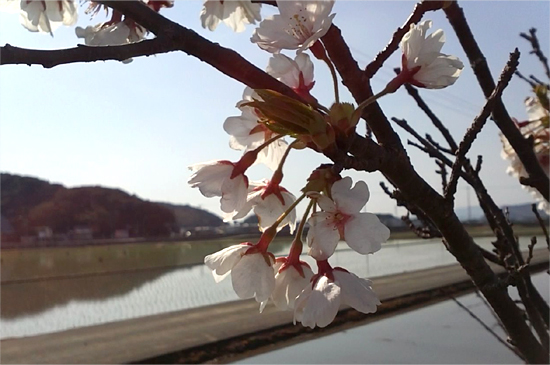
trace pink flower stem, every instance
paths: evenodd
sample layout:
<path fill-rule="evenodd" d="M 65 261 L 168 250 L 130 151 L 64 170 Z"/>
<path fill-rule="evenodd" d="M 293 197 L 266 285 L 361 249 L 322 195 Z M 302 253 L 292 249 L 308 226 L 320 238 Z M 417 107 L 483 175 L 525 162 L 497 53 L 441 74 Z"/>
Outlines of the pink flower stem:
<path fill-rule="evenodd" d="M 313 54 L 316 58 L 325 62 L 329 68 L 333 81 L 335 96 L 335 102 L 339 104 L 339 96 L 338 81 L 335 68 L 332 62 L 328 56 L 325 49 L 323 45 L 320 41 L 316 41 L 310 48 Z"/>
<path fill-rule="evenodd" d="M 249 167 L 253 165 L 257 158 L 258 153 L 264 148 L 273 142 L 285 136 L 283 135 L 278 135 L 271 138 L 253 150 L 246 152 L 241 158 L 235 165 L 230 178 L 232 179 L 240 174 L 244 174 Z"/>
<path fill-rule="evenodd" d="M 306 221 L 310 211 L 315 202 L 316 201 L 312 199 L 308 205 L 300 223 L 291 246 L 290 251 L 288 257 L 288 264 L 299 264 L 300 262 L 299 258 L 302 252 L 303 245 L 302 236 Z"/>

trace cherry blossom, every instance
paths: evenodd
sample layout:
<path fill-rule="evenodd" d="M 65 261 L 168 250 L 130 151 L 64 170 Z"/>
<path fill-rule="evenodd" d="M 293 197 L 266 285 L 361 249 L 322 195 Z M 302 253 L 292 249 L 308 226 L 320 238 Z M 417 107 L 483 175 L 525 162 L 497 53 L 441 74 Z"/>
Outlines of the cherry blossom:
<path fill-rule="evenodd" d="M 277 219 L 296 201 L 296 197 L 286 189 L 276 184 L 265 179 L 261 181 L 250 182 L 249 187 L 249 192 L 247 197 L 247 201 L 236 214 L 230 214 L 226 215 L 225 220 L 234 219 L 240 219 L 245 217 L 252 209 L 258 218 L 260 230 L 264 231 L 269 227 L 274 224 Z M 296 211 L 292 210 L 278 226 L 278 230 L 282 229 L 285 225 L 290 225 L 290 231 L 293 232 L 296 226 Z"/>
<path fill-rule="evenodd" d="M 371 213 L 361 213 L 360 211 L 367 202 L 370 195 L 366 182 L 358 181 L 352 189 L 352 178 L 346 177 L 333 183 L 331 190 L 332 200 L 327 196 L 314 193 L 310 195 L 315 198 L 322 211 L 314 213 L 308 221 L 310 227 L 307 237 L 307 241 L 310 248 L 309 254 L 318 260 L 324 260 L 333 254 L 340 239 L 344 239 L 350 247 L 359 253 L 364 254 L 374 253 L 381 248 L 381 243 L 386 242 L 390 234 L 389 229 L 381 223 L 376 215 Z"/>
<path fill-rule="evenodd" d="M 303 51 L 309 48 L 320 38 L 326 34 L 331 25 L 335 14 L 330 15 L 334 2 L 333 0 L 325 1 L 290 1 L 278 0 L 277 5 L 280 13 L 263 20 L 253 34 L 251 38 L 252 42 L 257 43 L 260 48 L 272 53 L 278 53 L 283 49 Z"/>
<path fill-rule="evenodd" d="M 4 11 L 4 7 L 9 11 L 19 10 L 21 24 L 30 31 L 35 32 L 42 32 L 52 34 L 55 29 L 62 25 L 70 26 L 76 23 L 78 16 L 77 7 L 74 0 L 51 0 L 47 1 L 37 0 L 22 0 L 20 1 L 14 1 L 2 2 L 1 7 Z"/>
<path fill-rule="evenodd" d="M 248 179 L 238 167 L 238 163 L 234 163 L 224 160 L 216 160 L 208 162 L 196 164 L 189 167 L 190 170 L 194 172 L 188 183 L 193 187 L 198 187 L 201 193 L 206 197 L 212 197 L 221 196 L 221 210 L 227 213 L 233 213 L 239 210 L 246 202 L 248 187 Z"/>
<path fill-rule="evenodd" d="M 294 265 L 293 264 L 287 265 L 288 258 L 277 258 L 274 265 L 275 277 L 275 286 L 270 297 L 278 310 L 290 310 L 294 309 L 295 300 L 298 296 L 310 283 L 310 281 L 313 276 L 313 272 L 307 263 L 301 261 Z M 259 309 L 262 311 L 268 301 L 264 301 Z"/>
<path fill-rule="evenodd" d="M 271 294 L 275 286 L 275 279 L 273 266 L 274 262 L 273 255 L 266 252 L 249 243 L 243 243 L 243 244 L 231 246 L 213 254 L 205 256 L 204 264 L 212 270 L 215 281 L 219 282 L 231 274 L 233 288 L 236 294 L 242 299 L 255 298 L 257 302 L 263 302 L 267 300 Z"/>
<path fill-rule="evenodd" d="M 282 54 L 274 54 L 270 59 L 266 71 L 269 74 L 293 89 L 298 94 L 306 98 L 311 98 L 310 91 L 313 87 L 315 83 L 313 79 L 314 77 L 314 67 L 309 56 L 305 53 L 299 53 L 294 60 Z"/>
<path fill-rule="evenodd" d="M 271 131 L 265 124 L 261 123 L 253 108 L 247 107 L 242 107 L 242 111 L 241 116 L 227 118 L 223 126 L 224 130 L 230 135 L 230 147 L 237 150 L 243 150 L 248 151 L 256 148 L 278 134 Z M 276 169 L 288 145 L 284 139 L 278 139 L 270 144 L 259 152 L 256 163 L 263 163 L 272 170 Z M 244 98 L 243 102 L 247 101 Z"/>
<path fill-rule="evenodd" d="M 256 22 L 261 20 L 260 9 L 261 11 L 261 4 L 253 3 L 249 0 L 206 0 L 203 5 L 200 17 L 203 28 L 207 28 L 212 31 L 216 29 L 220 21 L 222 21 L 234 31 L 237 32 L 241 32 L 245 30 L 245 24 L 255 24 Z"/>
<path fill-rule="evenodd" d="M 332 269 L 326 261 L 318 262 L 320 273 L 315 275 L 310 285 L 308 285 L 296 299 L 294 306 L 294 323 L 301 322 L 303 326 L 313 328 L 316 326 L 321 327 L 325 327 L 331 323 L 335 318 L 341 305 L 348 305 L 358 311 L 366 314 L 376 312 L 377 306 L 381 303 L 372 289 L 370 280 L 360 278 L 344 269 L 337 267 Z"/>
<path fill-rule="evenodd" d="M 444 54 L 440 52 L 445 42 L 445 36 L 443 30 L 440 29 L 427 36 L 426 32 L 432 26 L 432 22 L 428 20 L 417 25 L 411 24 L 410 30 L 404 36 L 401 41 L 400 46 L 403 52 L 402 61 L 402 71 L 398 77 L 393 82 L 398 85 L 407 82 L 419 87 L 434 89 L 439 89 L 444 88 L 455 83 L 463 68 L 463 64 L 457 57 Z"/>

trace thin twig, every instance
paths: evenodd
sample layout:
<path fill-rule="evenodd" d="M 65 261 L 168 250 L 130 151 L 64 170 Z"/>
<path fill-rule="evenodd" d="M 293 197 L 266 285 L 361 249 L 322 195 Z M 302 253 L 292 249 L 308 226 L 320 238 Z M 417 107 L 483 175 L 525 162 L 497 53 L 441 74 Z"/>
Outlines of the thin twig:
<path fill-rule="evenodd" d="M 522 80 L 526 82 L 534 89 L 536 87 L 536 83 L 535 83 L 527 78 L 522 74 L 521 75 L 520 71 L 516 70 L 514 74 Z"/>
<path fill-rule="evenodd" d="M 545 56 L 540 48 L 540 45 L 536 33 L 537 29 L 532 27 L 529 31 L 529 36 L 525 33 L 520 33 L 520 36 L 525 39 L 531 43 L 532 49 L 531 53 L 535 54 L 539 59 L 543 65 L 547 76 L 550 80 L 550 69 L 547 57 Z"/>
<path fill-rule="evenodd" d="M 458 147 L 455 141 L 449 131 L 426 103 L 421 97 L 417 89 L 411 85 L 407 83 L 405 87 L 410 96 L 415 100 L 418 106 L 428 117 L 432 122 L 434 126 L 438 129 L 448 144 L 453 154 L 455 153 Z M 400 71 L 399 67 L 393 70 L 398 74 Z"/>
<path fill-rule="evenodd" d="M 531 242 L 528 246 L 528 249 L 529 251 L 527 260 L 525 265 L 529 265 L 533 257 L 533 251 L 535 246 L 537 242 L 537 240 L 536 236 L 534 236 L 531 238 Z"/>
<path fill-rule="evenodd" d="M 539 85 L 541 85 L 547 88 L 548 90 L 550 87 L 550 85 L 549 84 L 542 81 L 535 76 L 533 75 L 529 75 L 530 80 L 531 79 Z"/>
<path fill-rule="evenodd" d="M 456 153 L 457 156 L 452 168 L 451 173 L 450 180 L 445 191 L 445 198 L 452 202 L 454 199 L 460 171 L 465 160 L 465 157 L 477 135 L 484 126 L 487 119 L 491 113 L 496 102 L 496 100 L 500 100 L 502 93 L 508 84 L 518 64 L 519 52 L 517 49 L 510 55 L 510 57 L 491 96 L 487 99 L 486 103 L 481 112 L 475 119 L 473 123 L 466 133 Z"/>
<path fill-rule="evenodd" d="M 486 330 L 491 334 L 501 343 L 506 347 L 513 352 L 518 356 L 524 360 L 525 360 L 523 356 L 516 348 L 512 346 L 504 340 L 492 329 L 487 325 L 475 314 L 468 308 L 459 301 L 453 296 L 449 297 L 461 308 L 464 310 L 474 319 Z"/>
<path fill-rule="evenodd" d="M 439 168 L 440 169 L 435 172 L 441 176 L 442 184 L 442 188 L 444 189 L 447 184 L 447 172 L 445 163 L 440 160 L 436 160 L 436 164 L 437 164 Z"/>
<path fill-rule="evenodd" d="M 448 148 L 446 148 L 442 146 L 432 138 L 430 134 L 426 134 L 426 139 L 436 148 L 442 152 L 453 155 L 454 156 L 456 149 L 454 151 Z"/>
<path fill-rule="evenodd" d="M 537 208 L 536 204 L 532 204 L 532 210 L 535 215 L 544 234 L 546 239 L 547 246 L 550 250 L 550 239 L 548 231 L 546 225 L 544 221 L 541 217 L 537 209 Z"/>

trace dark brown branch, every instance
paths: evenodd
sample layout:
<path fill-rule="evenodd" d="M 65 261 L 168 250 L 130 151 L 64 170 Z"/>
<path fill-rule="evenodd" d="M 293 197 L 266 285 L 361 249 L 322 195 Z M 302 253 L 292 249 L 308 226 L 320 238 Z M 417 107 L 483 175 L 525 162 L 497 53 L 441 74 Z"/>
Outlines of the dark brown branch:
<path fill-rule="evenodd" d="M 475 119 L 472 125 L 466 133 L 463 140 L 460 144 L 458 151 L 456 153 L 456 159 L 453 165 L 449 183 L 445 191 L 445 198 L 451 201 L 454 199 L 460 171 L 465 160 L 465 157 L 477 135 L 481 130 L 494 107 L 497 101 L 499 101 L 503 91 L 507 86 L 518 64 L 519 52 L 517 49 L 510 55 L 510 58 L 500 77 L 499 81 L 491 94 L 488 98 L 481 112 Z"/>
<path fill-rule="evenodd" d="M 531 238 L 531 242 L 528 246 L 528 257 L 527 257 L 525 265 L 529 266 L 533 257 L 533 251 L 535 246 L 537 242 L 537 240 L 536 236 L 534 236 Z"/>
<path fill-rule="evenodd" d="M 549 234 L 544 221 L 541 217 L 537 209 L 537 208 L 536 204 L 532 204 L 532 210 L 535 215 L 544 234 L 546 240 L 547 246 L 550 250 L 550 239 Z"/>
<path fill-rule="evenodd" d="M 547 57 L 544 54 L 541 49 L 536 33 L 537 29 L 532 27 L 529 31 L 529 36 L 525 33 L 520 33 L 520 36 L 525 39 L 531 43 L 532 49 L 531 53 L 535 54 L 539 59 L 543 65 L 547 77 L 550 79 L 550 69 Z"/>
<path fill-rule="evenodd" d="M 479 174 L 480 171 L 482 166 L 483 160 L 483 159 L 482 155 L 478 155 L 476 165 L 474 170 L 476 174 Z"/>
<path fill-rule="evenodd" d="M 447 184 L 447 172 L 445 163 L 440 160 L 436 160 L 436 164 L 437 164 L 439 168 L 440 169 L 435 172 L 441 176 L 442 188 L 444 189 Z"/>
<path fill-rule="evenodd" d="M 90 46 L 80 45 L 74 48 L 55 50 L 37 50 L 15 47 L 8 44 L 0 48 L 0 65 L 16 64 L 41 65 L 45 68 L 51 68 L 59 65 L 80 62 L 91 62 L 112 60 L 123 61 L 134 57 L 147 56 L 175 51 L 179 51 L 179 49 L 175 44 L 157 39 L 152 39 L 130 44 L 117 46 L 94 47 Z"/>
<path fill-rule="evenodd" d="M 502 259 L 501 260 L 498 256 L 491 252 L 481 247 L 479 247 L 484 258 L 496 264 L 504 267 L 505 265 Z"/>
<path fill-rule="evenodd" d="M 426 12 L 438 10 L 442 8 L 444 1 L 429 1 L 425 0 L 416 4 L 415 8 L 403 26 L 397 29 L 394 33 L 391 40 L 383 50 L 376 55 L 375 59 L 365 68 L 365 76 L 369 81 L 383 65 L 386 60 L 398 49 L 400 41 L 403 37 L 410 29 L 410 25 L 418 23 Z"/>
<path fill-rule="evenodd" d="M 516 270 L 523 265 L 523 260 L 515 237 L 511 226 L 501 209 L 500 210 L 487 191 L 476 170 L 466 160 L 464 164 L 465 171 L 460 171 L 461 177 L 471 185 L 476 192 L 477 197 L 491 227 L 497 236 L 496 247 L 501 258 L 507 257 L 508 266 L 512 270 Z M 528 272 L 523 270 L 515 285 L 522 288 L 521 292 L 523 300 L 533 302 L 534 306 L 530 304 L 530 308 L 537 308 L 538 312 L 531 310 L 530 315 L 541 315 L 545 323 L 548 325 L 548 317 L 549 310 L 548 305 L 541 296 L 532 283 Z M 424 147 L 415 145 L 431 156 L 437 158 L 448 166 L 453 166 L 452 162 L 420 136 L 406 121 L 393 118 L 391 119 L 410 133 L 422 143 Z M 478 165 L 476 168 L 481 166 L 478 159 Z M 487 259 L 487 255 L 482 255 Z"/>
<path fill-rule="evenodd" d="M 495 123 L 513 147 L 531 179 L 532 184 L 543 196 L 547 200 L 549 200 L 550 190 L 550 183 L 548 178 L 539 163 L 533 150 L 532 145 L 529 141 L 525 139 L 510 117 L 503 103 L 500 99 L 496 104 L 493 113 L 493 118 Z M 495 84 L 485 58 L 478 45 L 465 18 L 463 11 L 455 1 L 454 1 L 444 8 L 445 13 L 470 61 L 471 66 L 485 96 L 489 97 L 495 88 Z"/>

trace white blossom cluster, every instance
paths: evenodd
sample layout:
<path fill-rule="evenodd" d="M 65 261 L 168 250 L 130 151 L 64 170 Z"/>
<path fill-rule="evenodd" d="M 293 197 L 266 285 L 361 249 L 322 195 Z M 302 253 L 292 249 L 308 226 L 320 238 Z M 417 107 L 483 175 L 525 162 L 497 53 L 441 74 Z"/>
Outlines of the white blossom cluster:
<path fill-rule="evenodd" d="M 296 226 L 296 197 L 281 186 L 282 168 L 289 150 L 298 142 L 305 145 L 317 144 L 318 149 L 326 147 L 306 132 L 291 133 L 295 141 L 289 144 L 284 140 L 286 121 L 279 119 L 275 108 L 264 111 L 261 107 L 262 103 L 269 104 L 268 96 L 247 88 L 244 93 L 243 100 L 237 104 L 242 115 L 228 118 L 223 125 L 230 138 L 230 147 L 245 151 L 243 157 L 239 162 L 217 161 L 191 166 L 194 173 L 189 182 L 206 196 L 219 196 L 226 220 L 241 218 L 253 210 L 259 221 L 259 228 L 263 233 L 257 244 L 248 242 L 228 247 L 205 258 L 205 263 L 213 272 L 216 282 L 231 274 L 232 286 L 239 298 L 256 298 L 262 311 L 270 299 L 279 310 L 294 310 L 294 321 L 310 327 L 325 327 L 333 321 L 341 305 L 346 304 L 363 313 L 373 313 L 380 303 L 368 280 L 357 276 L 340 267 L 332 267 L 328 261 L 334 253 L 339 242 L 344 241 L 357 253 L 365 255 L 377 252 L 390 236 L 390 232 L 373 213 L 360 212 L 367 202 L 370 194 L 366 182 L 360 181 L 353 184 L 351 178 L 332 175 L 328 169 L 318 169 L 312 173 L 300 199 L 309 198 L 310 205 L 318 208 L 309 216 L 309 207 L 302 219 L 309 227 L 306 239 L 309 255 L 317 261 L 317 273 L 307 264 L 299 259 L 302 249 L 302 225 L 297 231 L 288 256 L 275 259 L 269 251 L 269 244 L 278 230 L 288 224 L 293 232 Z M 334 1 L 277 1 L 279 13 L 261 21 L 251 37 L 251 41 L 272 54 L 266 72 L 291 88 L 305 100 L 317 101 L 309 94 L 314 84 L 313 64 L 306 51 L 310 50 L 317 58 L 322 58 L 320 38 L 328 32 L 335 14 L 331 14 Z M 391 86 L 396 88 L 407 82 L 423 87 L 437 89 L 454 84 L 464 65 L 455 57 L 440 53 L 445 38 L 441 29 L 427 37 L 426 31 L 432 25 L 430 20 L 417 25 L 413 25 L 401 42 L 403 53 L 403 71 Z M 261 19 L 260 5 L 244 1 L 225 2 L 206 0 L 201 14 L 202 26 L 213 30 L 222 21 L 237 32 Z M 264 163 L 274 171 L 272 179 L 259 182 L 249 182 L 245 174 L 247 168 L 257 162 Z M 354 125 L 344 112 L 343 124 L 325 115 L 327 129 L 321 128 L 321 134 L 326 133 L 324 141 L 330 144 L 332 133 L 345 132 Z M 283 54 L 282 50 L 296 50 L 296 56 L 291 58 Z"/>
<path fill-rule="evenodd" d="M 332 11 L 335 0 L 315 1 L 276 1 L 279 13 L 262 20 L 260 4 L 245 0 L 205 0 L 200 15 L 201 26 L 213 31 L 222 22 L 236 32 L 244 31 L 247 25 L 259 23 L 250 40 L 271 55 L 265 72 L 292 89 L 303 101 L 299 101 L 269 90 L 245 89 L 242 99 L 237 105 L 241 115 L 228 117 L 222 127 L 229 135 L 229 147 L 244 152 L 239 161 L 217 160 L 189 166 L 193 173 L 188 184 L 199 189 L 205 197 L 218 197 L 225 221 L 244 217 L 252 211 L 257 215 L 262 235 L 257 243 L 247 242 L 231 246 L 205 257 L 204 263 L 211 269 L 217 282 L 231 274 L 233 289 L 240 298 L 255 298 L 262 311 L 270 299 L 278 309 L 294 311 L 294 321 L 309 327 L 325 327 L 333 321 L 341 305 L 346 304 L 363 313 L 374 313 L 380 303 L 368 279 L 361 278 L 341 267 L 332 267 L 328 262 L 340 241 L 345 241 L 350 248 L 363 255 L 376 253 L 389 238 L 390 231 L 374 214 L 361 211 L 371 196 L 367 184 L 361 180 L 354 184 L 350 177 L 343 177 L 329 165 L 314 170 L 298 198 L 282 186 L 283 175 L 282 170 L 291 149 L 312 148 L 318 151 L 335 146 L 336 136 L 348 135 L 354 131 L 361 109 L 376 99 L 365 101 L 355 109 L 352 104 L 339 102 L 338 87 L 335 80 L 335 103 L 329 108 L 320 105 L 310 92 L 314 86 L 314 66 L 308 51 L 328 65 L 335 79 L 334 65 L 327 56 L 321 38 L 329 32 L 335 15 Z M 412 25 L 401 41 L 402 70 L 377 97 L 393 92 L 406 83 L 430 89 L 439 89 L 454 84 L 464 65 L 455 57 L 441 53 L 445 38 L 442 30 L 427 34 L 432 21 Z M 76 0 L 0 0 L 0 9 L 20 12 L 22 25 L 31 31 L 51 33 L 59 25 L 75 25 L 77 18 Z M 143 40 L 147 30 L 114 9 L 109 21 L 84 28 L 76 27 L 76 35 L 89 46 L 123 45 Z M 268 248 L 278 231 L 287 225 L 296 232 L 288 256 L 276 258 Z M 271 178 L 250 182 L 246 174 L 248 167 L 261 162 L 273 171 Z M 317 263 L 317 272 L 299 258 L 303 250 L 302 238 L 306 222 L 309 227 L 306 238 L 308 253 Z M 154 11 L 175 6 L 174 1 L 140 0 Z M 297 229 L 296 207 L 302 200 L 309 201 L 308 207 Z M 90 0 L 87 14 L 99 12 L 104 6 Z M 297 51 L 293 58 L 283 54 L 283 50 Z"/>

